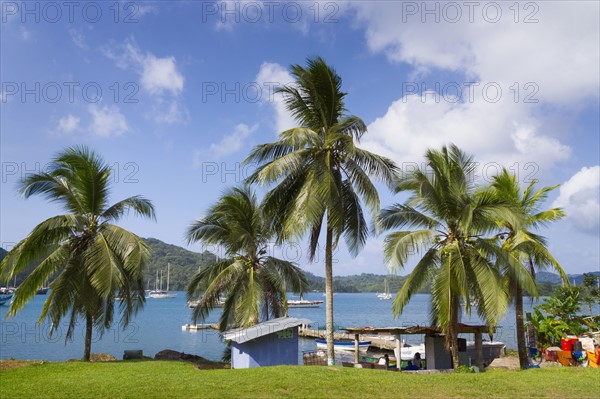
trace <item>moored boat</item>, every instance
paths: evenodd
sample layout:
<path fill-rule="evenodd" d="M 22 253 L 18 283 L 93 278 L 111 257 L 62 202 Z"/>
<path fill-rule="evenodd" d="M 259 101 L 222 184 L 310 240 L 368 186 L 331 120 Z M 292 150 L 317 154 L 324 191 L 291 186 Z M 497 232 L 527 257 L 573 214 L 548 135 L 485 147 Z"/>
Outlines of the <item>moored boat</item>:
<path fill-rule="evenodd" d="M 3 305 L 8 302 L 12 299 L 13 295 L 12 293 L 8 294 L 0 294 L 0 306 Z"/>
<path fill-rule="evenodd" d="M 190 300 L 192 301 L 188 301 L 187 304 L 189 308 L 194 308 L 199 305 L 200 301 L 201 300 Z M 225 298 L 220 298 L 215 307 L 217 307 L 219 308 L 224 306 L 225 302 Z"/>
<path fill-rule="evenodd" d="M 423 343 L 418 345 L 414 345 L 404 344 L 401 348 L 401 353 L 400 360 L 411 360 L 414 358 L 416 353 L 420 353 L 421 359 L 425 359 L 425 344 Z M 398 358 L 397 350 L 394 350 L 394 355 Z"/>
<path fill-rule="evenodd" d="M 392 299 L 392 296 L 390 292 L 389 291 L 388 282 L 387 284 L 387 279 L 384 279 L 384 291 L 383 293 L 379 293 L 375 296 L 381 300 L 388 300 Z"/>
<path fill-rule="evenodd" d="M 321 306 L 321 304 L 325 301 L 319 300 L 308 300 L 301 299 L 297 300 L 288 300 L 287 302 L 288 308 L 316 308 Z"/>
<path fill-rule="evenodd" d="M 170 268 L 170 264 L 168 262 L 167 277 L 167 283 L 166 290 L 162 290 L 162 272 L 161 270 L 160 284 L 157 284 L 156 289 L 149 292 L 148 298 L 155 299 L 167 299 L 176 298 L 177 294 L 170 294 L 169 291 Z M 158 280 L 158 270 L 157 272 L 157 282 Z"/>
<path fill-rule="evenodd" d="M 157 299 L 165 299 L 176 298 L 177 294 L 170 294 L 169 291 L 159 290 L 154 290 L 149 292 L 148 298 Z"/>
<path fill-rule="evenodd" d="M 334 340 L 334 350 L 341 351 L 355 351 L 355 341 L 351 340 Z M 371 341 L 359 341 L 359 352 L 366 352 L 371 344 Z M 326 340 L 322 339 L 317 339 L 315 340 L 317 348 L 322 349 L 327 348 L 327 344 Z"/>

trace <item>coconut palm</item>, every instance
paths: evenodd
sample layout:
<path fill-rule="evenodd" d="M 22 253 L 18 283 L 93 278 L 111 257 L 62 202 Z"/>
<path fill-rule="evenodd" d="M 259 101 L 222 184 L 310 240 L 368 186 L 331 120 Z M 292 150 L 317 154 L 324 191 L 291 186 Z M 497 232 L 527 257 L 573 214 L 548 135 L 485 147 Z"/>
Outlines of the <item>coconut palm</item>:
<path fill-rule="evenodd" d="M 356 255 L 365 243 L 369 230 L 363 214 L 361 200 L 374 216 L 379 213 L 379 194 L 368 176 L 376 176 L 391 186 L 397 169 L 391 160 L 371 153 L 356 146 L 366 131 L 365 123 L 358 117 L 346 114 L 344 103 L 345 93 L 341 92 L 342 78 L 321 58 L 307 59 L 307 67 L 292 65 L 291 71 L 296 83 L 277 89 L 282 94 L 287 108 L 295 118 L 300 126 L 281 133 L 276 142 L 259 145 L 253 149 L 245 162 L 258 164 L 257 170 L 247 180 L 252 183 L 276 184 L 265 198 L 265 209 L 271 214 L 281 240 L 300 237 L 309 231 L 309 259 L 314 259 L 322 230 L 325 230 L 326 322 L 326 336 L 328 344 L 328 365 L 334 365 L 333 338 L 333 306 L 332 271 L 333 251 L 342 235 L 352 254 Z"/>
<path fill-rule="evenodd" d="M 505 268 L 504 273 L 509 294 L 515 305 L 517 341 L 520 365 L 524 369 L 528 364 L 527 349 L 525 339 L 523 312 L 523 287 L 530 285 L 535 278 L 536 269 L 540 270 L 551 268 L 560 274 L 564 282 L 568 285 L 568 279 L 564 271 L 558 262 L 547 249 L 546 239 L 530 231 L 558 220 L 565 216 L 560 208 L 542 210 L 538 207 L 547 197 L 548 193 L 557 188 L 558 185 L 542 188 L 536 191 L 535 186 L 537 181 L 532 181 L 522 193 L 515 175 L 504 169 L 499 175 L 495 176 L 492 185 L 498 198 L 509 203 L 519 210 L 522 215 L 522 220 L 518 227 L 506 220 L 502 220 L 498 223 L 505 231 L 499 235 L 503 238 L 502 247 L 509 252 L 523 264 L 527 266 L 524 274 L 521 269 Z M 536 296 L 538 291 L 534 289 L 528 289 L 529 293 Z"/>
<path fill-rule="evenodd" d="M 95 325 L 101 333 L 110 327 L 113 320 L 115 295 L 124 299 L 120 302 L 122 327 L 126 328 L 131 318 L 144 305 L 143 273 L 150 254 L 149 249 L 138 236 L 111 223 L 117 221 L 131 210 L 139 215 L 154 219 L 154 209 L 150 201 L 139 196 L 133 196 L 109 206 L 111 169 L 97 154 L 85 147 L 67 148 L 55 157 L 46 171 L 30 175 L 21 182 L 19 189 L 25 198 L 38 194 L 53 202 L 60 204 L 67 213 L 49 218 L 36 226 L 27 237 L 17 244 L 6 256 L 0 264 L 0 275 L 8 281 L 18 273 L 34 265 L 34 269 L 20 285 L 16 291 L 8 313 L 12 317 L 29 301 L 49 278 L 53 277 L 51 289 L 43 308 L 39 322 L 48 317 L 52 324 L 51 333 L 59 328 L 61 319 L 69 313 L 69 326 L 66 339 L 72 337 L 78 316 L 85 319 L 85 337 L 84 360 L 90 360 L 92 330 Z"/>
<path fill-rule="evenodd" d="M 273 317 L 280 317 L 287 314 L 287 290 L 300 294 L 306 291 L 308 284 L 302 270 L 290 262 L 273 257 L 268 255 L 269 247 L 275 240 L 275 231 L 263 211 L 254 194 L 247 188 L 233 188 L 224 194 L 209 210 L 207 216 L 194 222 L 187 231 L 188 242 L 199 242 L 221 246 L 225 252 L 225 257 L 202 269 L 194 275 L 187 288 L 188 299 L 196 299 L 206 286 L 204 294 L 192 313 L 194 321 L 205 318 L 224 296 L 225 300 L 219 326 L 221 331 L 234 327 L 246 327 Z"/>
<path fill-rule="evenodd" d="M 400 315 L 412 296 L 427 282 L 431 281 L 431 322 L 440 327 L 446 338 L 446 344 L 452 351 L 453 367 L 458 367 L 457 337 L 462 302 L 466 311 L 471 312 L 471 299 L 477 300 L 477 313 L 493 327 L 506 307 L 507 299 L 502 293 L 500 277 L 495 261 L 510 262 L 492 240 L 484 237 L 496 228 L 494 221 L 500 217 L 514 221 L 513 212 L 486 189 L 477 189 L 474 183 L 475 163 L 456 146 L 452 145 L 438 151 L 429 149 L 426 153 L 427 169 L 420 169 L 401 177 L 397 187 L 398 192 L 408 191 L 411 195 L 404 204 L 396 204 L 383 210 L 377 224 L 383 231 L 396 230 L 386 236 L 384 242 L 384 254 L 390 268 L 404 268 L 410 256 L 416 253 L 420 258 L 398 293 L 393 303 L 394 316 Z"/>

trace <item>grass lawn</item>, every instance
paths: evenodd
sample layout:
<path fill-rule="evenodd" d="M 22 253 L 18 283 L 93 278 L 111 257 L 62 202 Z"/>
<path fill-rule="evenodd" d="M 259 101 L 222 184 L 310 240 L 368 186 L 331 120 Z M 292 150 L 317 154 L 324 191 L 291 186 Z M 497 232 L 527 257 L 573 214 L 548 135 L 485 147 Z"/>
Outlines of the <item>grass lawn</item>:
<path fill-rule="evenodd" d="M 419 375 L 378 370 L 308 366 L 285 366 L 238 370 L 199 370 L 189 363 L 176 361 L 127 361 L 91 363 L 77 362 L 54 363 L 50 362 L 15 362 L 11 363 L 0 362 L 0 395 L 1 399 L 16 398 L 183 398 L 205 397 L 210 398 L 238 397 L 243 398 L 317 398 L 321 397 L 344 398 L 448 398 L 600 398 L 600 370 L 588 368 L 564 368 L 556 367 L 523 371 L 492 370 L 478 374 L 441 374 Z"/>

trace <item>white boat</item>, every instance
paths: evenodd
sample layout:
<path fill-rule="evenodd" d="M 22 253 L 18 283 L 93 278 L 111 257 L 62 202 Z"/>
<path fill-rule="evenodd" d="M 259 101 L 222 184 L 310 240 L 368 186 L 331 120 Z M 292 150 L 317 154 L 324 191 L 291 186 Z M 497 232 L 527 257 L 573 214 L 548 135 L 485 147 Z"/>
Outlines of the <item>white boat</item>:
<path fill-rule="evenodd" d="M 13 295 L 12 293 L 8 294 L 0 294 L 0 306 L 3 305 L 8 302 L 12 299 Z"/>
<path fill-rule="evenodd" d="M 189 308 L 194 308 L 199 305 L 200 301 L 201 300 L 192 300 L 187 303 Z M 214 307 L 223 307 L 225 303 L 226 298 L 222 297 L 221 297 L 217 303 L 218 304 Z"/>
<path fill-rule="evenodd" d="M 287 303 L 288 308 L 317 308 L 321 306 L 321 304 L 325 301 L 319 300 L 306 300 L 301 297 L 297 300 L 288 300 Z"/>
<path fill-rule="evenodd" d="M 170 294 L 169 291 L 170 266 L 168 262 L 167 281 L 167 285 L 166 290 L 162 290 L 162 272 L 161 270 L 160 286 L 155 288 L 155 290 L 150 291 L 147 298 L 156 299 L 167 299 L 176 298 L 177 294 Z M 158 270 L 157 272 L 157 282 L 158 280 Z"/>
<path fill-rule="evenodd" d="M 148 298 L 155 299 L 167 299 L 176 298 L 177 294 L 171 294 L 167 291 L 161 290 L 154 290 L 149 292 Z"/>
<path fill-rule="evenodd" d="M 195 331 L 207 329 L 213 329 L 218 328 L 218 325 L 214 324 L 184 324 L 186 325 L 182 325 L 182 331 Z"/>
<path fill-rule="evenodd" d="M 334 340 L 334 350 L 339 351 L 355 351 L 355 341 L 351 340 Z M 359 341 L 359 352 L 366 352 L 371 344 L 371 341 Z M 327 344 L 326 340 L 322 339 L 315 339 L 317 349 L 327 349 Z"/>
<path fill-rule="evenodd" d="M 392 296 L 389 292 L 388 284 L 387 283 L 387 279 L 384 279 L 385 291 L 386 292 L 381 293 L 377 293 L 377 297 L 381 300 L 388 300 L 392 299 Z"/>
<path fill-rule="evenodd" d="M 425 359 L 425 344 L 423 343 L 418 345 L 414 345 L 404 344 L 401 348 L 401 357 L 400 355 L 401 360 L 412 360 L 417 352 L 421 354 L 421 359 Z M 399 357 L 396 349 L 394 349 L 394 354 L 397 359 Z"/>

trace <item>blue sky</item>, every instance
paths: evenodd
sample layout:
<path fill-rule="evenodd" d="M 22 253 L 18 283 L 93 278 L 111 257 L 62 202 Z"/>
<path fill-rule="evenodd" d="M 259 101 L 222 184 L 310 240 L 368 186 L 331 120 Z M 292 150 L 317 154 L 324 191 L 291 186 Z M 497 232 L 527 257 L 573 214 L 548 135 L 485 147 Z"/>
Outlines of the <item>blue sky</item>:
<path fill-rule="evenodd" d="M 600 158 L 599 126 L 600 58 L 599 3 L 594 1 L 570 2 L 329 2 L 193 1 L 26 2 L 1 1 L 0 115 L 2 176 L 0 214 L 0 246 L 9 249 L 41 221 L 61 211 L 39 198 L 21 199 L 14 188 L 24 174 L 44 168 L 54 154 L 67 146 L 85 144 L 97 150 L 114 168 L 113 201 L 138 193 L 151 199 L 157 208 L 157 223 L 129 218 L 121 223 L 143 237 L 155 237 L 169 243 L 185 246 L 184 232 L 188 225 L 206 211 L 224 189 L 239 183 L 250 170 L 239 165 L 254 145 L 275 140 L 277 133 L 294 125 L 272 87 L 290 82 L 289 66 L 319 54 L 341 74 L 349 111 L 363 118 L 370 128 L 360 145 L 392 158 L 406 171 L 421 163 L 425 149 L 453 142 L 474 156 L 481 166 L 477 177 L 483 184 L 503 165 L 517 172 L 522 185 L 536 178 L 540 185 L 562 184 L 549 198 L 545 206 L 562 206 L 569 216 L 539 233 L 548 237 L 550 248 L 569 274 L 600 270 L 599 225 Z M 387 270 L 381 255 L 381 237 L 372 237 L 357 258 L 351 257 L 342 243 L 335 255 L 334 273 L 341 275 L 367 272 L 384 274 Z M 303 242 L 273 249 L 274 254 L 295 261 L 312 273 L 323 275 L 323 257 L 309 265 Z M 381 188 L 382 206 L 401 201 Z M 197 243 L 189 249 L 203 250 Z"/>

